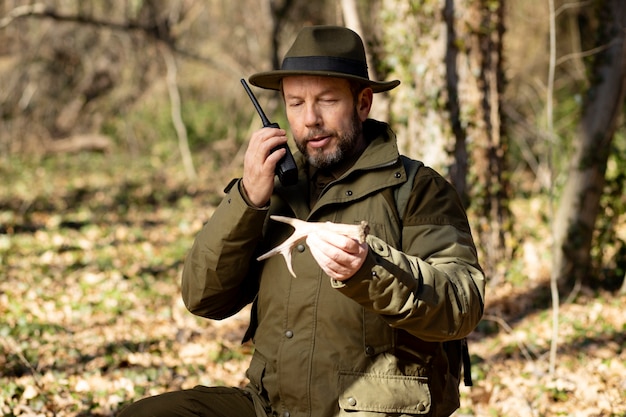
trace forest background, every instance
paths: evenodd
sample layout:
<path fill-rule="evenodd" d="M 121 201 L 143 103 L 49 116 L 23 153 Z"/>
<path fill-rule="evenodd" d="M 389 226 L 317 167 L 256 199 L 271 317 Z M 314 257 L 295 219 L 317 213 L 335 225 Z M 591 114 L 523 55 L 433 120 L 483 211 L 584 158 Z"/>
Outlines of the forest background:
<path fill-rule="evenodd" d="M 217 0 L 52 0 L 48 1 L 4 0 L 0 4 L 0 370 L 0 412 L 5 416 L 112 416 L 125 404 L 146 395 L 202 384 L 242 385 L 251 347 L 239 343 L 247 322 L 247 311 L 219 323 L 195 318 L 180 304 L 179 285 L 182 262 L 194 236 L 220 200 L 223 187 L 240 172 L 247 138 L 261 124 L 238 80 L 276 66 L 300 27 L 311 24 L 344 24 L 358 31 L 366 41 L 372 79 L 401 79 L 401 87 L 377 98 L 374 116 L 391 122 L 402 151 L 435 167 L 454 183 L 467 205 L 482 262 L 489 277 L 485 317 L 470 339 L 474 387 L 462 387 L 461 416 L 626 416 L 625 290 L 626 256 L 626 137 L 624 116 L 626 3 L 621 0 L 564 1 L 442 0 L 305 1 Z M 255 90 L 269 117 L 287 127 L 277 95 Z"/>

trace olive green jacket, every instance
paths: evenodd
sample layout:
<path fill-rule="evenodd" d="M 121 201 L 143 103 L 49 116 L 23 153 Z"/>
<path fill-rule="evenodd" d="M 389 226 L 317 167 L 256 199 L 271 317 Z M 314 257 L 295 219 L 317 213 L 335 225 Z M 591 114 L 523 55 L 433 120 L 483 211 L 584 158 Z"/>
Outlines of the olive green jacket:
<path fill-rule="evenodd" d="M 239 184 L 232 186 L 212 217 L 198 235 L 185 262 L 182 281 L 182 294 L 187 308 L 194 314 L 213 319 L 228 318 L 254 300 L 251 329 L 255 350 L 248 372 L 249 386 L 260 414 L 298 417 L 413 415 L 448 416 L 458 407 L 458 380 L 451 376 L 441 342 L 464 337 L 474 329 L 483 314 L 484 281 L 464 209 L 454 189 L 437 172 L 422 166 L 417 172 L 403 220 L 395 207 L 393 189 L 407 180 L 406 173 L 399 157 L 394 135 L 386 124 L 370 120 L 364 124 L 364 134 L 372 141 L 354 166 L 338 179 L 328 185 L 313 208 L 309 209 L 307 172 L 302 155 L 295 155 L 299 168 L 299 184 L 283 188 L 278 182 L 268 208 L 251 208 L 242 196 Z M 364 265 L 352 278 L 343 282 L 331 280 L 320 268 L 303 241 L 292 253 L 292 262 L 297 278 L 290 276 L 283 257 L 277 255 L 259 263 L 256 257 L 277 245 L 292 233 L 292 227 L 268 219 L 270 214 L 280 214 L 312 222 L 359 223 L 365 219 L 371 228 L 367 240 L 370 250 Z"/>

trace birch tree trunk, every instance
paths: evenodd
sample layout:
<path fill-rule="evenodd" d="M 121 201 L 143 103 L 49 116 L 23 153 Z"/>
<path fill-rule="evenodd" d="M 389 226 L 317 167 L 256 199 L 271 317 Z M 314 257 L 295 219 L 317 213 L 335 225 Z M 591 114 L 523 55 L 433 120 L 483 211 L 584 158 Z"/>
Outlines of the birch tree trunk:
<path fill-rule="evenodd" d="M 592 73 L 592 82 L 583 106 L 583 112 L 574 141 L 574 151 L 554 223 L 555 252 L 553 256 L 553 271 L 563 291 L 587 280 L 591 271 L 591 250 L 593 233 L 600 206 L 600 201 L 605 183 L 605 170 L 618 120 L 622 113 L 626 86 L 626 45 L 624 27 L 626 27 L 626 3 L 622 0 L 606 0 L 601 11 L 603 20 L 606 24 L 600 25 L 599 47 L 605 49 L 595 57 Z"/>
<path fill-rule="evenodd" d="M 488 275 L 497 280 L 505 273 L 498 269 L 507 255 L 504 236 L 508 218 L 508 198 L 509 188 L 505 178 L 505 155 L 506 145 L 502 131 L 500 98 L 504 83 L 502 73 L 503 1 L 439 0 L 416 1 L 396 0 L 383 0 L 384 42 L 389 54 L 387 60 L 393 72 L 389 78 L 398 78 L 403 82 L 398 92 L 392 95 L 391 114 L 401 151 L 420 159 L 449 178 L 464 201 L 475 213 L 473 225 L 482 254 L 482 263 Z"/>

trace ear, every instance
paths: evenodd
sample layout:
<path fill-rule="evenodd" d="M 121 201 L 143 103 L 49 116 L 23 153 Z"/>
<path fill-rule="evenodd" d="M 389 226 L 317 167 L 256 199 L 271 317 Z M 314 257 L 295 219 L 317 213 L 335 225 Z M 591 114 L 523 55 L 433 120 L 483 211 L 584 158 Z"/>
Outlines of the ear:
<path fill-rule="evenodd" d="M 362 122 L 366 120 L 370 112 L 372 106 L 373 98 L 373 90 L 369 87 L 365 87 L 359 94 L 356 105 L 356 110 L 359 116 L 359 117 Z"/>

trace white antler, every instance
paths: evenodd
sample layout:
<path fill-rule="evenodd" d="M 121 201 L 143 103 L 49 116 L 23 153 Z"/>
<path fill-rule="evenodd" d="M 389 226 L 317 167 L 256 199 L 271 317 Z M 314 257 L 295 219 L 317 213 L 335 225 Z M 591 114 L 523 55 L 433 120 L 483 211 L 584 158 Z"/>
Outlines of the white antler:
<path fill-rule="evenodd" d="M 293 234 L 281 244 L 272 249 L 256 259 L 260 261 L 280 253 L 285 259 L 289 271 L 293 277 L 296 277 L 291 262 L 291 249 L 300 241 L 311 233 L 321 230 L 325 230 L 347 236 L 357 240 L 362 244 L 370 230 L 367 221 L 362 221 L 360 225 L 352 224 L 343 224 L 328 222 L 306 222 L 298 219 L 275 215 L 270 216 L 270 218 L 277 221 L 291 225 L 294 229 Z"/>

